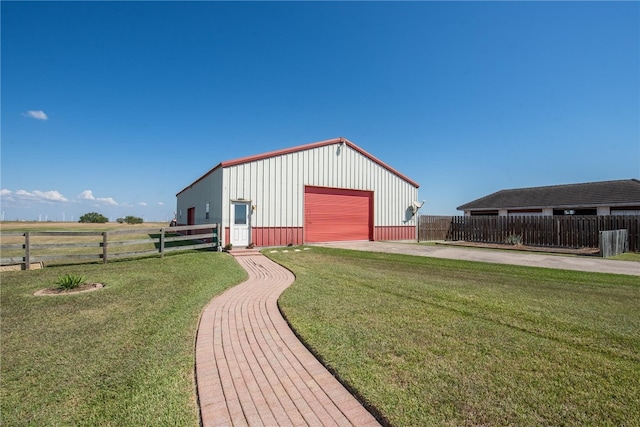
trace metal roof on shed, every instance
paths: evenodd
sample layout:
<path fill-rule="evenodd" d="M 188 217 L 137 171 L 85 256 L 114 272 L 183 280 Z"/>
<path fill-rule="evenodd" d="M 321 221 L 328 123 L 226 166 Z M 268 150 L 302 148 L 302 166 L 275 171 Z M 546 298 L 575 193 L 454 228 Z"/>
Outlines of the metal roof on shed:
<path fill-rule="evenodd" d="M 217 165 L 199 178 L 176 194 L 176 196 L 180 194 L 198 182 L 202 180 L 219 168 L 224 168 L 284 155 L 334 144 L 343 143 L 400 178 L 419 189 L 419 184 L 399 172 L 374 156 L 362 149 L 346 138 L 340 137 L 307 144 L 260 154 L 222 162 Z"/>
<path fill-rule="evenodd" d="M 619 206 L 640 205 L 640 181 L 636 179 L 608 181 L 572 184 L 502 190 L 459 206 L 457 210 L 472 210 L 503 209 L 507 208 L 516 209 L 529 208 L 572 207 Z"/>

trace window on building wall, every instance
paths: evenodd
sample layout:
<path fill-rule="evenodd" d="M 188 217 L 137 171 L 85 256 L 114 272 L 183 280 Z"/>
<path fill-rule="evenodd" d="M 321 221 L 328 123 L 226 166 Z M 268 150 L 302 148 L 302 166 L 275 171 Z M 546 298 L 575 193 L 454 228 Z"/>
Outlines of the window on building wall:
<path fill-rule="evenodd" d="M 576 209 L 575 212 L 576 215 L 597 215 L 597 209 L 595 208 L 588 208 L 586 209 Z"/>
<path fill-rule="evenodd" d="M 553 215 L 560 215 L 558 216 L 567 215 L 575 215 L 575 210 L 567 209 L 554 209 L 553 211 Z"/>
<path fill-rule="evenodd" d="M 611 209 L 610 215 L 640 215 L 640 207 L 627 207 L 629 208 L 619 209 Z"/>
<path fill-rule="evenodd" d="M 246 225 L 247 223 L 247 205 L 243 204 L 236 204 L 234 210 L 234 224 L 239 225 Z"/>
<path fill-rule="evenodd" d="M 532 209 L 528 210 L 509 210 L 508 212 L 508 216 L 540 216 L 542 215 L 542 211 L 538 209 Z"/>
<path fill-rule="evenodd" d="M 595 208 L 586 208 L 584 209 L 554 209 L 553 214 L 556 215 L 597 215 L 597 209 Z"/>
<path fill-rule="evenodd" d="M 500 212 L 496 211 L 471 211 L 470 214 L 472 216 L 498 216 Z"/>

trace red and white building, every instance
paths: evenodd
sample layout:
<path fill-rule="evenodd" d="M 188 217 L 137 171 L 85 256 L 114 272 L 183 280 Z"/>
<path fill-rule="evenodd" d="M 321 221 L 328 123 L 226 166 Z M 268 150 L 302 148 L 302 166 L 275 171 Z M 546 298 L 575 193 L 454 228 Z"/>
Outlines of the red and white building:
<path fill-rule="evenodd" d="M 252 242 L 257 246 L 279 246 L 318 242 L 357 240 L 413 240 L 417 238 L 417 232 L 418 184 L 346 139 L 337 138 L 220 163 L 177 194 L 177 221 L 179 225 L 219 223 L 224 231 L 221 235 L 222 244 L 230 243 L 236 246 L 245 246 Z"/>

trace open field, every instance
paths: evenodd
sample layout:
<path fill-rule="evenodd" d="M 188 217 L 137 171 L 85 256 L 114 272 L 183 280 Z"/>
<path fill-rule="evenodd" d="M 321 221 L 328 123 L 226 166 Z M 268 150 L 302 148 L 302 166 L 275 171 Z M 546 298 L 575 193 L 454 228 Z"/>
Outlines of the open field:
<path fill-rule="evenodd" d="M 92 262 L 102 262 L 104 242 L 102 233 L 108 233 L 108 258 L 134 256 L 141 254 L 148 256 L 158 254 L 160 246 L 159 241 L 160 229 L 171 230 L 166 223 L 120 224 L 116 223 L 90 224 L 67 222 L 2 222 L 0 244 L 2 244 L 1 257 L 6 265 L 21 261 L 25 255 L 24 245 L 27 244 L 23 233 L 30 232 L 29 240 L 31 260 L 44 260 L 46 265 Z M 195 241 L 189 240 L 166 241 L 165 247 L 193 245 Z M 165 237 L 178 237 L 178 234 L 165 231 Z M 54 232 L 55 234 L 42 235 L 41 232 Z M 13 267 L 2 267 L 4 271 Z"/>
<path fill-rule="evenodd" d="M 281 308 L 298 333 L 321 359 L 394 426 L 516 425 L 615 426 L 640 424 L 640 286 L 637 277 L 577 272 L 332 249 L 314 247 L 309 251 L 267 254 L 297 274 L 296 282 L 280 298 Z"/>
<path fill-rule="evenodd" d="M 2 426 L 82 425 L 91 426 L 197 426 L 198 422 L 194 380 L 194 342 L 200 313 L 213 296 L 246 278 L 246 274 L 231 257 L 223 253 L 190 251 L 166 256 L 101 264 L 49 267 L 40 270 L 0 272 L 1 334 L 2 361 L 0 379 Z M 88 281 L 104 283 L 105 287 L 96 291 L 74 295 L 37 297 L 32 294 L 41 289 L 54 286 L 57 277 L 68 273 L 84 275 Z"/>
<path fill-rule="evenodd" d="M 0 224 L 0 231 L 5 232 L 45 231 L 101 231 L 122 230 L 151 228 L 158 227 L 169 227 L 168 223 L 160 222 L 152 222 L 132 225 L 126 224 L 121 224 L 114 222 L 110 222 L 101 224 L 95 223 L 64 222 L 12 221 L 2 221 Z"/>

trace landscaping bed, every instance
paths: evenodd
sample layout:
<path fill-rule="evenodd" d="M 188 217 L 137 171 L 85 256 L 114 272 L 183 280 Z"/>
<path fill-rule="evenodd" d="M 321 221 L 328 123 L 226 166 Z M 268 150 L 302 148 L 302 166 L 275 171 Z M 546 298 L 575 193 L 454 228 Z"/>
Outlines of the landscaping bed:
<path fill-rule="evenodd" d="M 445 241 L 443 242 L 437 242 L 438 245 L 457 246 L 483 248 L 509 250 L 517 251 L 534 252 L 577 255 L 596 256 L 600 253 L 599 248 L 565 248 L 549 247 L 535 246 L 487 243 L 460 241 Z"/>

